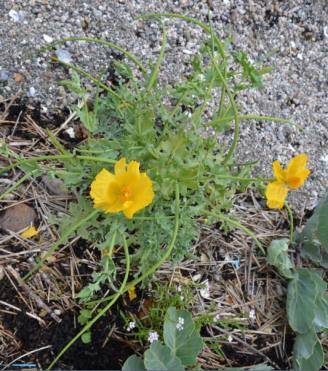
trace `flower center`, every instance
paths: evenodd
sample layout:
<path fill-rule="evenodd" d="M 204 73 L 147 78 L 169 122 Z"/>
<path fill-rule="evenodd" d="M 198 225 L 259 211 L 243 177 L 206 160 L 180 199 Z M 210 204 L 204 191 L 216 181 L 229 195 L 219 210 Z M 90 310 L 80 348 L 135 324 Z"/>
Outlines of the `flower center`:
<path fill-rule="evenodd" d="M 132 194 L 131 193 L 130 189 L 126 186 L 122 188 L 121 193 L 119 197 L 121 202 L 125 202 L 129 200 L 130 199 Z"/>

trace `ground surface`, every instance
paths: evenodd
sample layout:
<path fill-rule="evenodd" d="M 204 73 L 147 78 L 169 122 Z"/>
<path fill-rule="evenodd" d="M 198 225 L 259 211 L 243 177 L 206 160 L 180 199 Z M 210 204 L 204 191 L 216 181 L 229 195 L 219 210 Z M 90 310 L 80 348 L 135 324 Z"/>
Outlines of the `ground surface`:
<path fill-rule="evenodd" d="M 48 54 L 35 54 L 35 49 L 46 46 L 49 41 L 71 36 L 84 36 L 101 38 L 117 43 L 138 56 L 143 62 L 158 55 L 160 44 L 160 32 L 156 22 L 135 21 L 134 16 L 149 12 L 177 12 L 207 22 L 209 11 L 214 26 L 221 36 L 231 33 L 236 48 L 242 48 L 247 51 L 252 59 L 260 64 L 273 66 L 274 70 L 265 80 L 265 90 L 240 97 L 241 112 L 273 115 L 288 118 L 299 125 L 299 129 L 284 125 L 265 122 L 243 123 L 238 155 L 242 160 L 260 160 L 259 170 L 271 174 L 271 162 L 277 158 L 286 161 L 295 154 L 302 152 L 309 154 L 312 176 L 303 189 L 290 197 L 297 209 L 312 208 L 327 186 L 328 162 L 327 92 L 328 54 L 327 2 L 323 0 L 313 1 L 298 0 L 282 1 L 205 0 L 201 1 L 184 0 L 178 1 L 123 1 L 92 1 L 18 0 L 10 1 L 0 0 L 0 96 L 9 97 L 21 90 L 21 93 L 41 102 L 41 107 L 44 111 L 69 105 L 73 98 L 62 88 L 57 85 L 57 80 L 68 76 L 63 68 L 54 66 L 50 63 Z M 200 29 L 177 20 L 168 22 L 168 48 L 161 76 L 163 80 L 173 80 L 182 76 L 186 70 L 191 52 L 197 50 L 203 35 Z M 82 66 L 90 72 L 96 74 L 112 55 L 111 51 L 101 46 L 80 43 L 68 46 L 72 62 Z"/>

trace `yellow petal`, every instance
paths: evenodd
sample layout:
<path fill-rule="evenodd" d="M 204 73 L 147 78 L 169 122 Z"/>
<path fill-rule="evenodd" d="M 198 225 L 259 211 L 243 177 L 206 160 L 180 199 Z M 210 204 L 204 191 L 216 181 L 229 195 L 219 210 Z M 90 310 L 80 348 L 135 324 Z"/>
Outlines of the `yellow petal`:
<path fill-rule="evenodd" d="M 283 168 L 282 168 L 279 160 L 277 160 L 272 163 L 274 175 L 277 181 L 283 182 L 284 180 L 284 172 Z"/>
<path fill-rule="evenodd" d="M 136 161 L 132 161 L 128 164 L 128 168 L 127 172 L 130 174 L 139 175 L 140 173 L 139 168 L 140 164 Z"/>
<path fill-rule="evenodd" d="M 302 186 L 309 175 L 310 174 L 310 170 L 308 169 L 303 169 L 303 170 L 298 172 L 297 174 L 287 177 L 286 181 L 288 185 L 291 189 L 297 189 L 301 187 Z"/>
<path fill-rule="evenodd" d="M 126 171 L 126 160 L 124 157 L 119 160 L 119 161 L 116 162 L 115 167 L 115 176 L 121 175 L 125 173 Z"/>
<path fill-rule="evenodd" d="M 289 164 L 285 172 L 286 174 L 285 180 L 288 186 L 292 189 L 297 189 L 301 187 L 304 183 L 306 179 L 309 175 L 311 170 L 307 169 L 306 170 L 307 159 L 307 155 L 305 154 L 300 154 L 292 159 Z"/>
<path fill-rule="evenodd" d="M 270 208 L 277 208 L 279 209 L 283 207 L 286 198 L 288 193 L 288 188 L 282 183 L 278 181 L 270 183 L 269 183 L 266 189 L 265 195 L 267 199 L 267 206 Z"/>
<path fill-rule="evenodd" d="M 21 233 L 20 236 L 24 238 L 31 238 L 38 234 L 40 232 L 33 226 L 32 226 Z"/>
<path fill-rule="evenodd" d="M 114 175 L 105 169 L 102 169 L 98 174 L 93 182 L 92 181 L 90 195 L 94 202 L 94 208 L 100 208 L 107 212 L 116 212 L 122 210 L 122 205 L 119 201 L 117 196 L 120 189 L 118 184 Z"/>
<path fill-rule="evenodd" d="M 141 173 L 140 176 L 139 181 L 133 185 L 132 191 L 134 196 L 133 197 L 133 202 L 130 207 L 124 210 L 124 215 L 130 220 L 136 212 L 144 208 L 153 202 L 154 195 L 152 182 L 146 173 Z"/>
<path fill-rule="evenodd" d="M 137 298 L 135 286 L 134 286 L 130 288 L 129 287 L 128 292 L 129 300 L 132 301 Z"/>
<path fill-rule="evenodd" d="M 307 159 L 308 159 L 307 155 L 303 153 L 304 154 L 300 154 L 291 159 L 286 170 L 287 175 L 292 174 L 294 174 L 300 171 L 301 170 L 305 169 L 307 163 Z"/>

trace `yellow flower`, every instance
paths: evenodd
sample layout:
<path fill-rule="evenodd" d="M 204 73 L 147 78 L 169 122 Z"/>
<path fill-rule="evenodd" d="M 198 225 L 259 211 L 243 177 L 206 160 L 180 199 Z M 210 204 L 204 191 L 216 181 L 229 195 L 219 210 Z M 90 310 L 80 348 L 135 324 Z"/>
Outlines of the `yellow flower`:
<path fill-rule="evenodd" d="M 273 167 L 274 175 L 276 180 L 273 182 L 268 184 L 265 194 L 267 199 L 267 206 L 270 208 L 282 208 L 283 206 L 289 190 L 292 189 L 297 189 L 301 187 L 310 173 L 310 170 L 306 168 L 307 158 L 307 154 L 301 154 L 293 158 L 292 158 L 288 165 L 287 169 L 283 169 L 279 161 L 274 161 L 272 165 Z"/>
<path fill-rule="evenodd" d="M 94 202 L 94 208 L 99 208 L 108 213 L 116 213 L 122 211 L 127 218 L 131 219 L 136 212 L 149 205 L 153 201 L 154 195 L 152 182 L 146 173 L 140 173 L 139 168 L 140 164 L 136 161 L 132 161 L 127 165 L 124 157 L 115 163 L 115 175 L 103 168 L 97 175 L 91 186 L 90 195 Z"/>
<path fill-rule="evenodd" d="M 20 234 L 21 237 L 26 238 L 31 238 L 38 234 L 40 232 L 33 226 L 28 228 Z"/>

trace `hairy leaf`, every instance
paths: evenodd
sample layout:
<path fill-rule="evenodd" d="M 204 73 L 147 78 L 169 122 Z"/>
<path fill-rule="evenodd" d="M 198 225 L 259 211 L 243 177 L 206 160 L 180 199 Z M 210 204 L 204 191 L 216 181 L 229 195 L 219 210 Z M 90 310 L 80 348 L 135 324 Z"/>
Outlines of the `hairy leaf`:
<path fill-rule="evenodd" d="M 282 239 L 280 240 L 273 240 L 269 246 L 268 251 L 267 260 L 269 264 L 275 266 L 279 273 L 286 278 L 292 278 L 294 275 L 293 270 L 294 266 L 288 255 L 288 249 L 289 239 Z"/>
<path fill-rule="evenodd" d="M 171 307 L 167 312 L 164 324 L 164 342 L 181 361 L 184 366 L 191 366 L 195 364 L 197 356 L 202 349 L 203 345 L 203 341 L 199 334 L 196 330 L 190 313 Z M 182 330 L 178 325 L 180 317 L 183 321 Z"/>
<path fill-rule="evenodd" d="M 151 343 L 150 349 L 145 352 L 145 357 L 144 362 L 147 370 L 157 371 L 155 370 L 164 371 L 166 370 L 169 371 L 173 370 L 178 371 L 183 371 L 184 368 L 180 360 L 171 352 L 170 348 L 162 344 L 158 341 Z"/>
<path fill-rule="evenodd" d="M 320 342 L 319 340 L 314 344 L 312 354 L 307 358 L 299 357 L 298 359 L 297 354 L 298 353 L 294 354 L 293 363 L 293 367 L 295 371 L 316 371 L 320 370 L 322 365 L 323 365 L 324 359 L 324 355 L 322 347 Z M 310 340 L 308 340 L 309 342 L 310 344 Z"/>
<path fill-rule="evenodd" d="M 146 371 L 143 360 L 139 357 L 135 355 L 132 355 L 126 360 L 124 364 L 123 363 L 122 371 Z"/>
<path fill-rule="evenodd" d="M 299 268 L 294 278 L 289 282 L 287 300 L 287 311 L 289 323 L 293 330 L 300 333 L 305 333 L 311 329 L 315 315 L 315 302 L 317 294 L 317 287 L 310 271 L 303 268 Z"/>
<path fill-rule="evenodd" d="M 302 244 L 302 256 L 322 265 L 323 267 L 328 268 L 328 193 L 323 200 L 319 203 L 314 213 L 307 223 L 302 232 L 300 237 L 300 241 Z"/>

